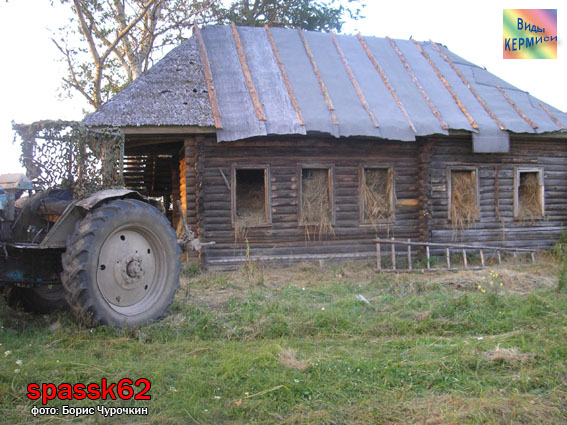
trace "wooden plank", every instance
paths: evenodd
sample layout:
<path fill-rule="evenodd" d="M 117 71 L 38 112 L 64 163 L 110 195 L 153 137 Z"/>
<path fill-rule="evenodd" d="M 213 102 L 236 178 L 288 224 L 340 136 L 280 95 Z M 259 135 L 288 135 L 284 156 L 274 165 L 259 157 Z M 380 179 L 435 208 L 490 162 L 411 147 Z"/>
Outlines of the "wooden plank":
<path fill-rule="evenodd" d="M 392 243 L 391 246 L 391 253 L 392 269 L 395 270 L 396 270 L 396 259 L 395 244 Z M 393 238 L 392 239 L 393 241 Z"/>
<path fill-rule="evenodd" d="M 335 108 L 333 104 L 330 96 L 322 78 L 319 70 L 306 38 L 301 28 L 298 28 L 297 30 L 311 64 L 322 93 L 329 111 L 330 111 L 331 117 L 333 124 L 338 125 L 339 123 L 335 113 Z"/>
<path fill-rule="evenodd" d="M 419 200 L 417 199 L 397 199 L 396 202 L 396 206 L 401 207 L 415 207 L 419 206 Z M 396 186 L 399 187 L 399 185 L 397 182 Z"/>
<path fill-rule="evenodd" d="M 542 103 L 539 103 L 540 106 L 554 123 L 561 129 L 565 129 L 565 126 L 554 116 L 546 105 Z"/>
<path fill-rule="evenodd" d="M 378 73 L 382 80 L 384 84 L 394 99 L 399 108 L 406 119 L 410 127 L 414 133 L 418 133 L 414 125 L 401 100 L 397 95 L 394 89 L 390 83 L 385 73 L 372 53 L 363 37 L 359 34 L 357 34 L 357 38 L 362 46 L 369 59 Z"/>
<path fill-rule="evenodd" d="M 377 128 L 379 127 L 378 123 L 366 99 L 354 74 L 351 69 L 340 45 L 334 32 L 330 30 L 331 37 L 347 73 L 348 76 L 363 107 L 367 113 L 374 127 Z"/>
<path fill-rule="evenodd" d="M 248 66 L 245 54 L 238 31 L 235 24 L 230 24 L 238 56 L 249 93 L 258 121 L 267 121 L 263 106 L 260 100 L 252 78 L 250 70 Z"/>
<path fill-rule="evenodd" d="M 436 117 L 444 130 L 448 130 L 449 128 L 448 124 L 444 120 L 440 112 L 430 99 L 423 87 L 409 65 L 405 57 L 396 44 L 390 37 L 386 36 L 386 38 L 390 44 L 393 50 L 395 51 L 407 72 L 414 83 L 435 117 Z"/>
<path fill-rule="evenodd" d="M 203 70 L 212 112 L 216 129 L 223 129 L 222 124 L 220 111 L 213 80 L 210 64 L 203 39 L 196 21 L 194 22 L 194 32 L 197 36 L 200 48 L 202 62 L 203 64 Z"/>
<path fill-rule="evenodd" d="M 512 107 L 520 117 L 530 125 L 534 130 L 538 128 L 536 124 L 527 117 L 520 109 L 511 99 L 500 86 L 496 86 L 498 90 L 501 94 Z"/>
<path fill-rule="evenodd" d="M 408 244 L 407 248 L 408 262 L 408 269 L 411 270 L 412 268 L 412 255 L 411 244 Z M 408 239 L 408 243 L 411 243 L 411 241 L 412 240 Z"/>
<path fill-rule="evenodd" d="M 466 86 L 488 114 L 495 122 L 501 130 L 506 130 L 506 128 L 503 124 L 495 115 L 490 109 L 487 104 L 472 86 L 466 78 L 460 71 L 452 61 L 441 49 L 438 45 L 430 40 L 430 42 L 433 46 L 438 52 L 441 56 L 450 66 L 453 70 L 459 77 L 465 86 Z"/>
<path fill-rule="evenodd" d="M 231 187 L 229 182 L 226 176 L 221 168 L 219 167 L 218 169 L 224 181 L 226 186 L 230 193 L 231 190 Z"/>
<path fill-rule="evenodd" d="M 298 103 L 293 89 L 278 51 L 274 40 L 268 25 L 264 26 L 269 41 L 277 63 L 279 68 L 292 104 L 298 118 L 299 125 L 306 126 L 301 110 Z"/>
<path fill-rule="evenodd" d="M 470 114 L 462 102 L 458 97 L 448 82 L 444 77 L 438 68 L 428 55 L 419 44 L 418 42 L 412 39 L 414 44 L 432 68 L 439 79 L 443 84 L 449 92 L 460 109 L 468 120 L 471 125 L 474 129 L 478 130 L 478 125 L 474 119 Z"/>

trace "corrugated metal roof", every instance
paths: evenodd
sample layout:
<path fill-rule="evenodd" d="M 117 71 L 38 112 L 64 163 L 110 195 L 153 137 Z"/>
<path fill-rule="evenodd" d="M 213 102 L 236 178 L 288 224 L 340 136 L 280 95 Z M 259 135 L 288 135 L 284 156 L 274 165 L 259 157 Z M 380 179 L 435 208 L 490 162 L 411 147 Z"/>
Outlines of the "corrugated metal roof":
<path fill-rule="evenodd" d="M 508 141 L 500 132 L 527 133 L 565 132 L 567 115 L 503 81 L 486 70 L 471 63 L 450 52 L 445 46 L 430 42 L 330 34 L 278 28 L 211 26 L 201 30 L 197 36 L 202 38 L 212 75 L 215 96 L 219 106 L 221 128 L 216 129 L 219 142 L 272 134 L 326 133 L 337 137 L 363 136 L 406 141 L 432 134 L 448 134 L 448 130 L 466 130 L 474 133 L 480 149 L 485 149 L 490 135 L 495 135 L 495 150 L 501 150 Z M 106 118 L 113 125 L 203 125 L 191 111 L 165 108 L 154 115 L 129 122 L 127 110 L 136 106 L 134 102 L 128 101 L 128 90 L 137 85 L 151 86 L 152 69 L 99 111 L 86 119 L 87 124 L 103 124 Z M 155 68 L 181 54 L 185 44 L 193 42 L 194 37 L 165 57 Z M 191 63 L 175 63 L 179 66 L 202 68 L 201 58 L 193 54 Z M 170 79 L 168 89 L 177 94 L 184 85 L 179 79 Z M 189 108 L 203 109 L 203 105 L 194 101 L 188 92 Z M 205 125 L 212 125 L 210 106 L 206 111 Z M 156 75 L 162 80 L 167 67 Z M 115 103 L 128 103 L 123 108 L 117 108 Z M 175 119 L 166 115 L 175 113 Z"/>

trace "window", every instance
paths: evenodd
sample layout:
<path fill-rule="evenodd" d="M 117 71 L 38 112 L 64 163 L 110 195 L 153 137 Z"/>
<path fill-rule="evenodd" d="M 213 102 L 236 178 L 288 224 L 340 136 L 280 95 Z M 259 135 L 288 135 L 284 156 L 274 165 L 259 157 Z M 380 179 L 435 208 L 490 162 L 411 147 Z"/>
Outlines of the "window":
<path fill-rule="evenodd" d="M 365 224 L 372 224 L 391 221 L 394 219 L 394 205 L 395 193 L 394 189 L 392 168 L 368 167 L 361 167 L 360 190 L 360 202 L 361 222 Z"/>
<path fill-rule="evenodd" d="M 545 215 L 544 198 L 544 190 L 543 171 L 540 169 L 528 169 L 516 168 L 514 176 L 514 217 L 523 220 L 528 220 L 541 218 Z"/>
<path fill-rule="evenodd" d="M 334 223 L 335 218 L 334 205 L 333 180 L 333 167 L 319 167 L 311 166 L 309 167 L 302 167 L 300 174 L 301 175 L 299 213 L 299 220 L 300 224 L 308 226 L 316 226 L 321 230 L 327 231 L 332 229 L 331 227 Z"/>
<path fill-rule="evenodd" d="M 245 236 L 247 228 L 269 225 L 271 222 L 271 213 L 269 191 L 267 190 L 269 179 L 269 169 L 266 165 L 256 167 L 233 167 L 232 178 L 232 218 L 235 229 L 235 237 Z"/>
<path fill-rule="evenodd" d="M 480 218 L 478 179 L 478 173 L 476 168 L 452 168 L 448 170 L 448 217 L 451 222 L 453 229 L 461 230 L 467 228 Z"/>

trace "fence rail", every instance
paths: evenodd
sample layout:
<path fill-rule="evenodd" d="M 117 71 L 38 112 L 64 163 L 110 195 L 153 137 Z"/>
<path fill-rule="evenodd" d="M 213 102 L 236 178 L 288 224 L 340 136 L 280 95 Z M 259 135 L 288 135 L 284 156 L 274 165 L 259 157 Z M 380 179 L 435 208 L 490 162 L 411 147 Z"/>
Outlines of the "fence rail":
<path fill-rule="evenodd" d="M 515 258 L 520 253 L 529 254 L 532 262 L 535 263 L 535 249 L 501 247 L 478 245 L 456 244 L 450 244 L 423 242 L 412 242 L 410 238 L 407 241 L 392 239 L 375 239 L 376 247 L 377 270 L 382 271 L 422 271 L 455 270 L 469 270 L 482 269 L 486 267 L 485 256 L 486 251 L 495 253 L 498 260 L 498 264 L 502 264 L 502 252 L 512 252 Z M 413 253 L 412 247 L 425 247 L 425 254 L 427 263 L 426 268 L 413 269 L 412 258 Z M 432 267 L 431 262 L 431 248 L 443 248 L 445 252 L 445 267 Z M 396 268 L 396 245 L 407 246 L 407 268 Z M 389 248 L 392 266 L 390 269 L 382 267 L 382 244 L 389 245 Z M 480 266 L 470 266 L 467 257 L 467 252 L 478 251 L 481 263 Z M 451 264 L 451 252 L 459 252 L 462 256 L 462 266 L 455 266 Z"/>

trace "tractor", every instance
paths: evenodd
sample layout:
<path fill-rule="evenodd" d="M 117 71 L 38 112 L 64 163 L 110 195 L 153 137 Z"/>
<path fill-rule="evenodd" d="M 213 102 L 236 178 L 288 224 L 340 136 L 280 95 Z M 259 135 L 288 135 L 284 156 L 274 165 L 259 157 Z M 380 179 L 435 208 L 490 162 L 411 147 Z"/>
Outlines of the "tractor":
<path fill-rule="evenodd" d="M 89 326 L 103 324 L 119 327 L 133 327 L 151 322 L 163 316 L 171 303 L 179 286 L 181 266 L 180 260 L 182 240 L 199 249 L 199 242 L 187 227 L 185 237 L 180 241 L 157 201 L 143 196 L 137 191 L 120 188 L 98 190 L 78 198 L 73 193 L 72 186 L 60 184 L 52 188 L 38 189 L 37 181 L 41 164 L 36 153 L 33 167 L 23 161 L 29 174 L 0 174 L 0 284 L 9 305 L 37 312 L 46 312 L 68 306 L 79 319 Z M 36 143 L 33 148 L 40 151 L 34 136 L 23 141 L 24 154 L 30 159 L 30 143 Z M 83 152 L 98 153 L 91 143 L 83 145 Z M 77 167 L 69 166 L 69 179 L 77 175 Z M 70 149 L 65 149 L 67 159 L 78 158 Z M 112 162 L 111 166 L 121 166 L 120 160 Z M 101 173 L 105 170 L 99 166 L 95 173 Z M 79 175 L 88 169 L 79 167 Z M 75 151 L 78 143 L 71 141 Z"/>

